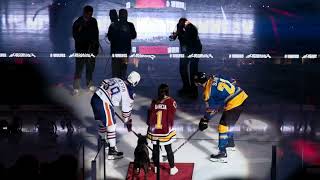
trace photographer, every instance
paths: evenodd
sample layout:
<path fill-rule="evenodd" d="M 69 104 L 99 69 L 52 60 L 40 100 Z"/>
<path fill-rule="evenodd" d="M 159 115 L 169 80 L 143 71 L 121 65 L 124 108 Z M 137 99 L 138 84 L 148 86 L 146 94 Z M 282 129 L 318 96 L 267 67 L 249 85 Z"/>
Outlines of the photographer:
<path fill-rule="evenodd" d="M 93 13 L 93 8 L 90 6 L 85 6 L 83 12 L 83 16 L 79 17 L 73 24 L 73 36 L 75 41 L 75 45 L 76 53 L 92 54 L 95 56 L 98 54 L 99 46 L 99 33 L 97 21 L 96 19 L 92 17 Z M 74 94 L 78 94 L 80 87 L 80 80 L 82 72 L 84 65 L 86 65 L 86 85 L 91 92 L 95 90 L 92 79 L 93 74 L 95 66 L 95 57 L 89 56 L 89 58 L 85 57 L 80 58 L 76 58 L 76 67 L 74 81 Z"/>
<path fill-rule="evenodd" d="M 198 35 L 198 31 L 196 27 L 185 18 L 180 18 L 180 19 L 177 25 L 177 31 L 175 32 L 169 37 L 171 41 L 177 38 L 179 39 L 181 53 L 184 54 L 184 58 L 180 58 L 179 68 L 183 86 L 178 92 L 180 96 L 194 98 L 198 98 L 198 91 L 196 86 L 192 78 L 197 74 L 198 70 L 198 66 L 199 58 L 188 58 L 189 55 L 194 54 L 200 54 L 202 51 L 202 45 Z M 190 68 L 190 71 L 187 70 Z"/>

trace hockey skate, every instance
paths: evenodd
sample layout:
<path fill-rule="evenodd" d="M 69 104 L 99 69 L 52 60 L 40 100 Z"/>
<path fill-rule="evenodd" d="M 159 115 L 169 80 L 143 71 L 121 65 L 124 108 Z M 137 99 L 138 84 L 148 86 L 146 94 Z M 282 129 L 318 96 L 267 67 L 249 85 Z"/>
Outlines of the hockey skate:
<path fill-rule="evenodd" d="M 178 169 L 175 167 L 171 168 L 170 169 L 170 175 L 172 176 L 178 173 Z"/>
<path fill-rule="evenodd" d="M 78 96 L 80 94 L 80 90 L 78 89 L 74 89 L 72 95 L 74 96 Z"/>
<path fill-rule="evenodd" d="M 88 88 L 89 92 L 95 92 L 96 88 L 95 86 L 89 86 Z"/>
<path fill-rule="evenodd" d="M 214 162 L 227 163 L 227 154 L 226 152 L 222 152 L 220 151 L 219 153 L 215 155 L 216 154 L 212 154 L 210 157 L 210 161 Z"/>
<path fill-rule="evenodd" d="M 123 158 L 123 152 L 119 152 L 116 147 L 109 147 L 108 156 L 108 160 L 112 160 L 119 159 Z"/>

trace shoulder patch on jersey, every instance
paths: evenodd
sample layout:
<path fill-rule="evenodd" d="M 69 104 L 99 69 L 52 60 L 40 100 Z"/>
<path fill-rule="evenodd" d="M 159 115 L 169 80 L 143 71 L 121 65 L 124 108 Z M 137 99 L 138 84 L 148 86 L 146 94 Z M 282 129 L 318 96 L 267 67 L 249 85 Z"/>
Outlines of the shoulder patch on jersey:
<path fill-rule="evenodd" d="M 169 104 L 172 103 L 172 106 L 173 104 L 174 108 L 177 108 L 177 105 L 175 100 L 171 97 L 168 97 L 164 100 L 166 101 L 170 101 L 168 102 Z"/>
<path fill-rule="evenodd" d="M 177 107 L 176 101 L 173 101 L 173 105 L 176 109 Z"/>

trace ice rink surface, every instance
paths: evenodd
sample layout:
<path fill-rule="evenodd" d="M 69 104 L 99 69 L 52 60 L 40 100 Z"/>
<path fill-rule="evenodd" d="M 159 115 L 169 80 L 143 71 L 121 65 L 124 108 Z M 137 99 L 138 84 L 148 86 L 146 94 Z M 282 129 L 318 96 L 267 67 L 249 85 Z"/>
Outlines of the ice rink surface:
<path fill-rule="evenodd" d="M 217 141 L 218 135 L 216 130 L 218 119 L 220 115 L 210 122 L 212 122 L 209 129 L 204 132 L 200 132 L 191 139 L 191 141 L 180 149 L 175 155 L 175 162 L 195 163 L 193 179 L 213 179 L 233 177 L 261 179 L 268 178 L 271 165 L 271 145 L 277 144 L 277 140 L 269 134 L 263 132 L 263 126 L 268 126 L 264 123 L 252 125 L 252 128 L 258 130 L 254 134 L 240 135 L 240 132 L 237 133 L 236 142 L 237 147 L 236 151 L 229 152 L 228 164 L 209 162 L 209 156 L 213 153 L 217 153 Z M 95 129 L 95 123 L 89 102 L 91 94 L 85 91 L 81 92 L 81 96 L 71 96 L 68 90 L 61 88 L 53 88 L 55 96 L 66 101 L 68 106 L 74 107 L 75 112 L 80 118 L 85 129 L 83 136 L 86 147 L 86 167 L 90 167 L 90 161 L 93 160 L 97 152 L 97 139 Z M 107 177 L 115 179 L 125 179 L 129 162 L 133 161 L 133 154 L 137 139 L 133 133 L 128 133 L 121 122 L 117 120 L 118 141 L 117 145 L 119 149 L 125 153 L 124 158 L 120 160 L 106 162 L 107 170 Z M 176 141 L 173 145 L 174 150 L 181 144 L 197 129 L 198 122 L 201 117 L 200 113 L 190 113 L 182 111 L 178 109 L 175 122 L 178 135 Z M 147 126 L 145 122 L 147 109 L 152 99 L 138 95 L 135 101 L 133 117 L 133 128 L 137 133 L 146 134 Z M 246 120 L 253 117 L 244 113 L 238 123 L 242 123 Z M 143 91 L 144 95 L 150 91 Z M 198 104 L 190 102 L 194 105 Z M 240 128 L 240 125 L 235 128 Z"/>
<path fill-rule="evenodd" d="M 170 8 L 162 10 L 156 9 L 129 9 L 129 20 L 135 24 L 139 36 L 132 43 L 138 50 L 140 46 L 171 47 L 179 47 L 178 41 L 169 43 L 168 36 L 175 28 L 177 22 L 180 17 L 186 17 L 198 27 L 203 47 L 203 53 L 212 53 L 214 58 L 210 59 L 200 59 L 199 70 L 210 73 L 223 74 L 237 79 L 241 87 L 248 92 L 249 98 L 246 109 L 241 116 L 235 128 L 236 152 L 228 152 L 228 163 L 224 164 L 209 162 L 209 155 L 217 151 L 217 144 L 218 134 L 216 130 L 221 112 L 210 121 L 210 128 L 204 132 L 200 132 L 195 136 L 175 154 L 175 162 L 186 162 L 195 164 L 193 179 L 202 180 L 233 178 L 254 179 L 270 179 L 272 145 L 277 145 L 281 140 L 280 133 L 280 123 L 284 132 L 292 132 L 295 122 L 302 122 L 309 117 L 302 109 L 302 103 L 291 97 L 299 97 L 292 91 L 293 87 L 303 87 L 304 83 L 302 79 L 304 71 L 317 72 L 317 66 L 307 66 L 303 69 L 298 65 L 292 64 L 288 74 L 288 67 L 245 63 L 227 58 L 232 53 L 269 53 L 276 56 L 286 53 L 318 52 L 320 45 L 316 45 L 320 38 L 318 33 L 320 28 L 317 14 L 297 11 L 296 5 L 285 10 L 285 0 L 275 3 L 271 1 L 239 1 L 233 0 L 213 1 L 209 0 L 201 1 L 192 0 L 185 1 L 187 10 Z M 97 58 L 94 79 L 96 85 L 104 79 L 111 77 L 111 64 L 109 54 L 109 43 L 105 39 L 105 34 L 110 23 L 108 15 L 110 9 L 119 9 L 125 7 L 127 1 L 105 0 L 0 0 L 0 53 L 5 52 L 9 54 L 15 52 L 36 53 L 38 66 L 45 75 L 50 85 L 48 90 L 54 99 L 72 109 L 79 120 L 77 129 L 81 136 L 80 140 L 85 146 L 85 163 L 86 179 L 91 179 L 91 162 L 97 154 L 97 128 L 89 102 L 92 95 L 86 89 L 82 89 L 79 96 L 71 96 L 74 68 L 74 58 L 50 58 L 50 53 L 64 53 L 68 54 L 74 52 L 74 47 L 71 32 L 72 24 L 76 17 L 81 16 L 81 7 L 88 3 L 94 7 L 94 16 L 98 19 L 100 34 L 101 52 Z M 177 131 L 177 139 L 173 146 L 173 150 L 181 144 L 197 129 L 199 121 L 204 111 L 204 105 L 200 97 L 196 100 L 184 99 L 177 96 L 177 91 L 181 86 L 179 71 L 179 59 L 171 59 L 167 55 L 159 55 L 153 60 L 146 58 L 139 61 L 130 60 L 128 72 L 132 70 L 138 71 L 142 75 L 142 80 L 137 88 L 133 114 L 133 127 L 136 132 L 145 134 L 147 129 L 146 121 L 147 109 L 155 96 L 157 88 L 160 83 L 166 83 L 170 86 L 171 96 L 176 99 L 178 106 L 175 122 L 175 127 Z M 124 158 L 116 161 L 106 161 L 106 167 L 107 179 L 125 179 L 129 162 L 133 161 L 133 153 L 137 139 L 133 133 L 128 133 L 118 119 L 117 126 L 117 145 L 120 151 L 124 151 Z M 319 111 L 314 111 L 312 117 L 319 117 Z M 304 93 L 303 89 L 298 89 L 298 94 Z M 320 6 L 315 2 L 315 9 Z M 296 78 L 292 80 L 294 74 Z"/>
<path fill-rule="evenodd" d="M 260 92 L 255 92 L 247 110 L 241 116 L 235 128 L 236 134 L 236 151 L 228 153 L 228 164 L 216 163 L 209 161 L 209 156 L 217 151 L 217 141 L 218 137 L 217 128 L 221 113 L 218 114 L 210 123 L 210 128 L 204 132 L 200 132 L 195 136 L 175 154 L 175 162 L 195 163 L 193 179 L 222 179 L 234 177 L 242 178 L 263 179 L 268 179 L 270 176 L 272 145 L 277 145 L 280 140 L 276 125 L 277 114 L 281 105 L 277 104 L 270 105 L 276 97 Z M 135 99 L 133 115 L 133 128 L 137 133 L 146 134 L 147 128 L 146 122 L 147 110 L 157 91 L 157 86 L 161 83 L 168 83 L 170 87 L 171 95 L 176 99 L 178 107 L 175 122 L 175 127 L 177 130 L 177 139 L 172 148 L 175 149 L 181 144 L 198 128 L 198 123 L 203 114 L 205 106 L 200 97 L 196 100 L 184 99 L 177 96 L 177 91 L 180 87 L 179 76 L 177 71 L 174 69 L 178 67 L 178 61 L 165 63 L 160 59 L 157 61 L 149 62 L 141 61 L 138 67 L 131 64 L 129 69 L 138 71 L 142 76 L 141 82 L 136 88 L 137 97 Z M 81 121 L 83 137 L 86 147 L 86 165 L 88 173 L 90 173 L 91 162 L 97 154 L 97 132 L 96 125 L 90 105 L 90 99 L 92 95 L 86 88 L 82 89 L 79 96 L 72 96 L 72 80 L 60 83 L 50 88 L 53 98 L 74 109 L 75 113 Z M 107 177 L 113 179 L 125 179 L 129 162 L 133 161 L 133 154 L 137 139 L 133 133 L 128 133 L 121 122 L 118 118 L 117 122 L 118 148 L 126 154 L 123 159 L 115 161 L 106 161 Z M 96 84 L 104 78 L 104 67 L 106 62 L 98 63 L 95 80 Z M 258 97 L 260 100 L 267 101 L 269 105 L 258 104 L 253 98 Z M 206 69 L 206 63 L 202 62 L 200 69 Z M 158 72 L 157 69 L 165 69 L 168 71 L 162 71 Z"/>

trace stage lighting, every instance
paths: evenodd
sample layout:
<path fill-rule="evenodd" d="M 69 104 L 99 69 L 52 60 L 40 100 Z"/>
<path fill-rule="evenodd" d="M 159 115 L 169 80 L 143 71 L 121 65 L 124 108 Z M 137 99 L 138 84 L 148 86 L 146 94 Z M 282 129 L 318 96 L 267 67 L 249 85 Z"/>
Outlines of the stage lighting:
<path fill-rule="evenodd" d="M 57 128 L 55 122 L 52 120 L 46 119 L 42 117 L 39 117 L 36 123 L 36 125 L 35 125 L 38 130 L 39 136 L 46 137 L 55 137 L 58 135 L 56 134 Z"/>
<path fill-rule="evenodd" d="M 60 123 L 62 128 L 63 129 L 67 128 L 67 135 L 72 135 L 74 131 L 74 128 L 72 124 L 72 117 L 71 117 L 67 115 L 63 115 L 63 118 Z"/>
<path fill-rule="evenodd" d="M 1 120 L 0 123 L 0 138 L 4 137 L 8 135 L 8 122 L 5 120 Z"/>
<path fill-rule="evenodd" d="M 20 118 L 16 116 L 12 118 L 14 119 L 13 120 L 12 122 L 9 126 L 8 129 L 10 133 L 11 134 L 18 135 L 16 134 L 21 134 L 22 132 L 22 122 L 21 118 Z"/>

